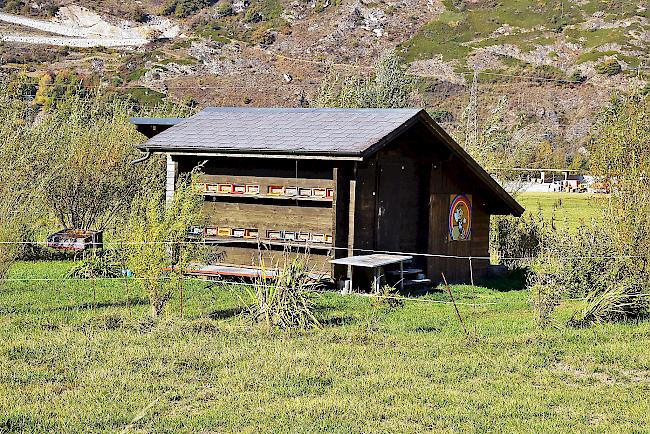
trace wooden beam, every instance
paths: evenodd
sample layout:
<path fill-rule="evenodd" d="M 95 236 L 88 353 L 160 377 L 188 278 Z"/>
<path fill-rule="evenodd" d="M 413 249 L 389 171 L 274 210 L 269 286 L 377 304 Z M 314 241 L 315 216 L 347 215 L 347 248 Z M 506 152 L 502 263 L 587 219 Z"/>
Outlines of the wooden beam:
<path fill-rule="evenodd" d="M 167 206 L 169 206 L 172 202 L 175 189 L 175 185 L 178 175 L 178 162 L 174 160 L 171 154 L 167 154 L 166 163 L 166 193 L 165 197 Z"/>
<path fill-rule="evenodd" d="M 363 157 L 347 156 L 340 156 L 320 155 L 316 154 L 312 155 L 284 154 L 245 153 L 230 153 L 224 152 L 220 153 L 200 152 L 187 152 L 178 151 L 174 152 L 169 152 L 170 155 L 193 156 L 200 158 L 207 157 L 221 157 L 244 158 L 276 159 L 295 160 L 322 160 L 345 161 L 363 161 Z M 158 152 L 165 152 L 155 149 L 149 149 L 149 151 L 153 153 Z"/>
<path fill-rule="evenodd" d="M 348 229 L 347 252 L 348 256 L 354 256 L 354 250 L 355 229 L 356 189 L 356 179 L 351 179 L 349 183 L 350 198 L 349 199 L 348 226 L 349 230 Z M 352 281 L 352 268 L 353 267 L 349 266 L 347 272 L 347 277 Z M 356 166 L 355 171 L 356 173 Z"/>
<path fill-rule="evenodd" d="M 332 222 L 333 246 L 338 248 L 333 249 L 332 255 L 334 259 L 346 256 L 346 249 L 349 238 L 349 221 L 350 171 L 346 166 L 338 166 L 333 168 L 334 194 L 332 205 Z M 347 274 L 347 267 L 333 264 L 332 267 L 332 276 L 335 280 L 344 278 Z"/>

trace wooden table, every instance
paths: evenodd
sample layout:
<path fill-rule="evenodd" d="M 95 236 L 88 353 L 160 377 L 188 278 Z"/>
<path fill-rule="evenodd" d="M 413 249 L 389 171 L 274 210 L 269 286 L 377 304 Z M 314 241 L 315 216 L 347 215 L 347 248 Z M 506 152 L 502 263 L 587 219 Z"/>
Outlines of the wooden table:
<path fill-rule="evenodd" d="M 392 264 L 399 263 L 400 267 L 400 290 L 403 290 L 403 279 L 404 281 L 403 266 L 404 262 L 412 259 L 412 256 L 403 255 L 381 254 L 371 254 L 365 255 L 353 256 L 331 260 L 330 263 L 335 264 L 369 268 L 373 268 L 373 282 L 374 292 L 378 293 L 380 289 L 380 276 L 379 269 L 384 266 Z M 352 291 L 352 277 L 350 277 L 350 288 Z"/>

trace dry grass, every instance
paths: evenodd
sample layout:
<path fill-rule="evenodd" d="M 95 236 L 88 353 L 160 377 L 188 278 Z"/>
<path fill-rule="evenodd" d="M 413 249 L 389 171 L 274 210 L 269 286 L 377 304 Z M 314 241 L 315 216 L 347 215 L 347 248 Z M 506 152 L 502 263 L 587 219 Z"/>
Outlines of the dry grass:
<path fill-rule="evenodd" d="M 371 298 L 324 294 L 316 300 L 315 314 L 324 327 L 320 330 L 281 332 L 254 325 L 237 315 L 242 307 L 235 293 L 194 281 L 186 286 L 185 320 L 178 319 L 178 300 L 174 298 L 166 316 L 156 324 L 149 319 L 147 297 L 131 288 L 127 298 L 121 282 L 97 282 L 97 315 L 91 309 L 91 288 L 88 282 L 7 282 L 0 292 L 0 432 L 122 432 L 174 433 L 179 432 L 527 432 L 646 432 L 650 430 L 649 367 L 650 323 L 601 325 L 586 329 L 535 329 L 525 291 L 500 291 L 486 287 L 455 286 L 452 291 L 459 302 L 499 303 L 474 307 L 459 305 L 463 318 L 478 335 L 478 343 L 468 343 L 450 305 L 427 303 L 422 300 L 447 300 L 443 292 L 426 295 L 393 311 L 373 309 Z M 69 263 L 33 263 L 14 266 L 11 277 L 55 277 L 65 275 Z M 576 306 L 562 305 L 557 313 L 567 319 Z"/>

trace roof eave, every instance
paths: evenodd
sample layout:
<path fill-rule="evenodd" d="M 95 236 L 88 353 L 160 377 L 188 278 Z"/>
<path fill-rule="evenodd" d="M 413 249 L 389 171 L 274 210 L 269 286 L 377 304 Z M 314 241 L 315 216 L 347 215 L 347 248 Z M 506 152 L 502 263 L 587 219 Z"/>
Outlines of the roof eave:
<path fill-rule="evenodd" d="M 324 153 L 311 152 L 291 153 L 273 152 L 261 150 L 248 150 L 248 151 L 224 149 L 220 150 L 200 148 L 181 148 L 177 146 L 170 147 L 160 146 L 149 146 L 145 143 L 139 146 L 139 149 L 154 153 L 164 153 L 172 155 L 189 156 L 218 157 L 247 158 L 269 158 L 302 159 L 334 160 L 355 161 L 363 161 L 363 156 L 357 153 L 348 153 L 344 152 L 323 154 Z"/>
<path fill-rule="evenodd" d="M 378 141 L 374 144 L 364 150 L 361 155 L 364 159 L 376 153 L 395 139 L 400 135 L 407 130 L 419 120 L 419 116 L 421 112 L 426 111 L 422 109 L 408 119 L 399 126 Z"/>
<path fill-rule="evenodd" d="M 465 161 L 472 172 L 487 185 L 487 187 L 499 197 L 509 209 L 509 213 L 518 217 L 524 213 L 525 209 L 495 180 L 452 138 L 431 118 L 424 109 L 417 115 L 429 129 L 441 138 L 453 153 L 455 153 L 461 160 Z"/>

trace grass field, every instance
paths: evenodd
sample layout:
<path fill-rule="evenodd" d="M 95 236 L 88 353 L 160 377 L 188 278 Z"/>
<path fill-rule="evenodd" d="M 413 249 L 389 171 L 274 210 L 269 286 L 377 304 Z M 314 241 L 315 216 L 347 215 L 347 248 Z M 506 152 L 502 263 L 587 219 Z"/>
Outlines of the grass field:
<path fill-rule="evenodd" d="M 522 193 L 516 196 L 517 201 L 529 212 L 536 213 L 541 209 L 542 216 L 546 219 L 550 219 L 554 217 L 558 227 L 574 228 L 578 227 L 581 223 L 588 223 L 593 219 L 597 219 L 601 217 L 602 213 L 603 200 L 606 200 L 606 196 L 598 195 L 570 193 Z"/>
<path fill-rule="evenodd" d="M 122 282 L 97 281 L 96 310 L 90 281 L 9 281 L 0 288 L 0 432 L 379 432 L 650 432 L 650 323 L 602 325 L 587 329 L 570 329 L 563 325 L 576 305 L 564 303 L 558 311 L 558 328 L 541 329 L 534 327 L 527 292 L 464 286 L 453 287 L 459 302 L 494 303 L 477 306 L 458 306 L 469 327 L 478 337 L 477 342 L 467 341 L 451 306 L 430 301 L 448 299 L 443 293 L 431 293 L 390 312 L 375 308 L 368 298 L 325 293 L 317 301 L 317 314 L 324 325 L 322 330 L 290 333 L 266 330 L 237 315 L 241 306 L 236 288 L 212 287 L 195 280 L 186 284 L 185 319 L 179 319 L 178 299 L 172 303 L 165 318 L 155 324 L 148 319 L 147 300 L 133 287 L 127 292 Z M 63 276 L 70 264 L 65 262 L 16 264 L 9 279 L 55 279 Z"/>

